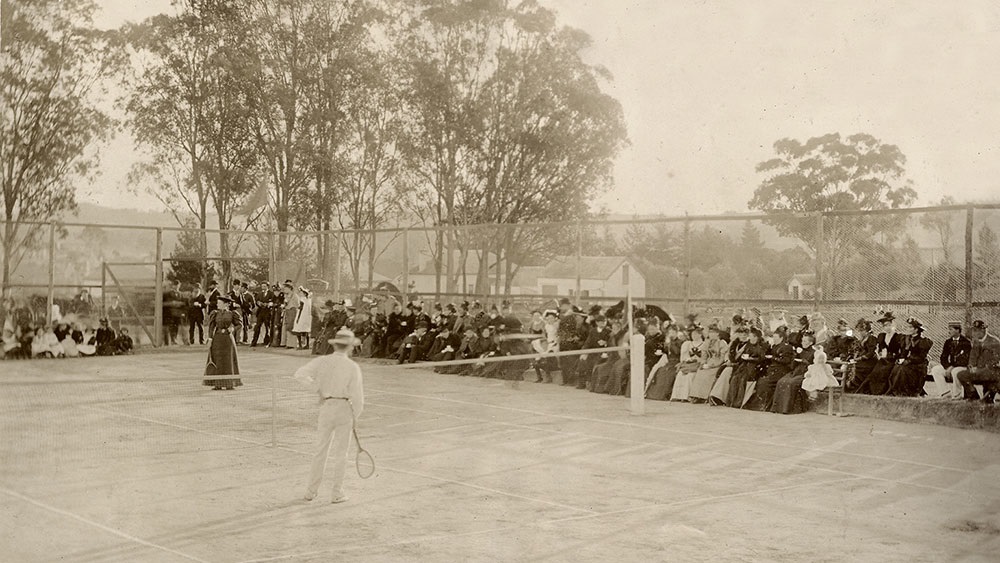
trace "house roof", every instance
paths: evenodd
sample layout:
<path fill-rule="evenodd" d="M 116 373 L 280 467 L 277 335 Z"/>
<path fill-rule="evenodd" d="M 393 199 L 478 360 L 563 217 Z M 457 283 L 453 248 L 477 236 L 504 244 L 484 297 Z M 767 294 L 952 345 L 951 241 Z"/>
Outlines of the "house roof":
<path fill-rule="evenodd" d="M 627 258 L 622 256 L 581 256 L 580 261 L 580 273 L 582 279 L 599 280 L 607 280 L 622 264 L 627 262 Z M 545 266 L 539 276 L 543 278 L 564 279 L 576 279 L 577 273 L 577 264 L 575 256 L 557 256 Z"/>
<path fill-rule="evenodd" d="M 816 280 L 816 274 L 794 274 L 789 281 L 793 279 L 797 279 L 801 283 L 805 285 L 810 285 L 815 284 Z"/>

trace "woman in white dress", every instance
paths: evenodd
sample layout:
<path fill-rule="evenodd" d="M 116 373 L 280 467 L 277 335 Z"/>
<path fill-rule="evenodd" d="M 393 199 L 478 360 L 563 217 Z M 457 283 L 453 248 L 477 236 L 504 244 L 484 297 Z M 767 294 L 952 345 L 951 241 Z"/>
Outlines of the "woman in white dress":
<path fill-rule="evenodd" d="M 704 343 L 703 330 L 700 326 L 695 325 L 689 329 L 689 338 L 681 345 L 680 360 L 678 371 L 671 394 L 670 401 L 688 401 L 690 386 L 694 376 L 703 363 L 702 356 L 702 348 Z"/>
<path fill-rule="evenodd" d="M 297 349 L 309 349 L 310 345 L 309 340 L 312 328 L 312 303 L 310 291 L 301 285 L 298 289 L 299 295 L 299 300 L 298 311 L 292 332 L 296 335 L 298 341 L 298 345 Z"/>

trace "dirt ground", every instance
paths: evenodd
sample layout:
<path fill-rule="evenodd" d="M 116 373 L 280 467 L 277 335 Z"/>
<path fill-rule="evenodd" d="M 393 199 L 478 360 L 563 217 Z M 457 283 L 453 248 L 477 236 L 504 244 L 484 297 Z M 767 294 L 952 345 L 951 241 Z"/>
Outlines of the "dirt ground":
<path fill-rule="evenodd" d="M 0 363 L 0 561 L 185 561 L 220 562 L 311 561 L 894 561 L 1000 561 L 1000 434 L 859 418 L 832 418 L 817 414 L 783 416 L 696 405 L 648 402 L 645 417 L 629 416 L 627 400 L 551 385 L 523 383 L 516 390 L 503 382 L 364 364 L 368 405 L 358 432 L 379 465 L 375 477 L 361 481 L 349 466 L 346 504 L 330 505 L 328 487 L 311 504 L 301 500 L 312 447 L 316 402 L 288 376 L 309 358 L 240 349 L 245 387 L 220 393 L 199 385 L 202 353 L 174 353 L 130 357 Z"/>

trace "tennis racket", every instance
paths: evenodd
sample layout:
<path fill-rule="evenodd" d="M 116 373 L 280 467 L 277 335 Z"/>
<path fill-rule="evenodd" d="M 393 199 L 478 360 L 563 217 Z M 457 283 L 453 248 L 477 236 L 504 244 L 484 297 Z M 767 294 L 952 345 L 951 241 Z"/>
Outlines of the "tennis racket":
<path fill-rule="evenodd" d="M 355 428 L 352 429 L 358 448 L 358 452 L 356 456 L 356 467 L 358 474 L 362 479 L 366 479 L 372 476 L 375 471 L 375 464 L 374 459 L 370 453 L 362 447 Z"/>

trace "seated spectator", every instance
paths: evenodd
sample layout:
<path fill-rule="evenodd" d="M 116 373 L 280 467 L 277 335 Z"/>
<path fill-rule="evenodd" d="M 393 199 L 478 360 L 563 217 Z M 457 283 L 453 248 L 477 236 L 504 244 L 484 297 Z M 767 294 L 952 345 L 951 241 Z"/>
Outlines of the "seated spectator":
<path fill-rule="evenodd" d="M 910 316 L 904 324 L 904 336 L 903 345 L 900 356 L 890 375 L 889 395 L 914 397 L 924 395 L 923 389 L 927 373 L 927 356 L 933 344 L 931 340 L 923 336 L 924 329 L 922 322 Z"/>
<path fill-rule="evenodd" d="M 903 348 L 904 336 L 898 333 L 895 324 L 895 316 L 890 312 L 886 312 L 878 321 L 882 328 L 882 332 L 878 336 L 876 340 L 876 355 L 877 359 L 874 367 L 859 389 L 858 393 L 867 393 L 875 395 L 884 395 L 888 390 L 892 371 L 900 357 Z"/>
<path fill-rule="evenodd" d="M 854 345 L 855 339 L 846 319 L 840 318 L 835 329 L 831 329 L 831 335 L 827 343 L 824 347 L 827 356 L 832 360 L 847 360 Z"/>
<path fill-rule="evenodd" d="M 702 348 L 704 344 L 702 328 L 695 324 L 689 325 L 688 338 L 681 346 L 679 367 L 677 376 L 671 394 L 671 401 L 688 401 L 691 383 L 695 375 L 704 363 Z"/>
<path fill-rule="evenodd" d="M 102 318 L 99 322 L 100 326 L 97 330 L 95 337 L 96 355 L 107 356 L 114 355 L 117 351 L 116 336 L 114 330 L 109 327 L 109 322 L 107 318 Z M 122 333 L 127 332 L 127 328 L 122 327 Z"/>
<path fill-rule="evenodd" d="M 847 359 L 853 363 L 853 375 L 845 384 L 845 392 L 859 392 L 875 367 L 877 362 L 877 345 L 875 337 L 872 333 L 872 323 L 864 319 L 860 319 L 855 326 L 855 339 Z"/>
<path fill-rule="evenodd" d="M 762 374 L 766 355 L 769 350 L 767 345 L 763 340 L 762 331 L 756 326 L 752 326 L 749 332 L 748 341 L 746 346 L 737 357 L 737 362 L 732 374 L 725 402 L 727 406 L 734 408 L 742 408 L 753 395 L 755 390 L 756 382 Z"/>
<path fill-rule="evenodd" d="M 115 341 L 115 354 L 122 355 L 126 355 L 131 354 L 134 346 L 133 340 L 129 335 L 128 327 L 122 327 L 121 332 L 117 339 Z"/>
<path fill-rule="evenodd" d="M 797 351 L 787 342 L 788 331 L 786 326 L 779 326 L 772 335 L 770 352 L 764 356 L 768 361 L 764 375 L 757 382 L 753 404 L 756 410 L 770 411 L 773 403 L 774 392 L 778 382 L 792 371 Z"/>
<path fill-rule="evenodd" d="M 89 326 L 87 329 L 81 334 L 81 343 L 77 344 L 78 351 L 81 356 L 87 357 L 96 355 L 96 335 Z"/>
<path fill-rule="evenodd" d="M 420 322 L 416 327 L 415 331 L 406 337 L 403 341 L 397 355 L 398 363 L 414 363 L 424 360 L 433 342 L 428 334 L 429 325 L 424 322 Z"/>
<path fill-rule="evenodd" d="M 648 375 L 652 380 L 648 385 L 647 397 L 654 400 L 670 400 L 672 391 L 676 380 L 681 356 L 681 349 L 684 341 L 680 336 L 677 325 L 669 324 L 666 329 L 665 337 L 659 349 L 654 354 L 658 359 Z"/>
<path fill-rule="evenodd" d="M 689 400 L 697 403 L 706 402 L 709 396 L 726 359 L 729 347 L 728 343 L 721 338 L 719 327 L 713 327 L 708 330 L 708 338 L 702 346 L 702 363 L 700 368 L 693 377 L 690 385 Z"/>
<path fill-rule="evenodd" d="M 813 348 L 813 334 L 809 331 L 805 331 L 801 334 L 802 346 L 796 348 L 795 364 L 793 370 L 777 382 L 770 412 L 785 414 L 797 414 L 807 411 L 807 395 L 801 386 L 808 368 L 813 362 L 815 352 Z"/>
<path fill-rule="evenodd" d="M 971 328 L 972 345 L 968 369 L 960 373 L 958 377 L 964 389 L 964 399 L 969 400 L 976 400 L 977 396 L 974 385 L 982 385 L 984 402 L 994 404 L 995 396 L 1000 385 L 1000 339 L 989 333 L 987 323 L 981 320 L 975 320 Z"/>
<path fill-rule="evenodd" d="M 818 392 L 829 387 L 839 387 L 840 384 L 833 375 L 833 369 L 827 362 L 827 356 L 824 350 L 823 346 L 815 346 L 815 350 L 813 358 L 813 363 L 807 368 L 805 376 L 802 383 L 802 389 L 806 391 L 810 400 L 815 400 L 818 396 Z"/>
<path fill-rule="evenodd" d="M 972 346 L 972 341 L 962 334 L 962 323 L 957 321 L 948 322 L 949 337 L 944 343 L 940 358 L 940 364 L 931 368 L 931 373 L 934 379 L 938 396 L 943 398 L 962 399 L 964 395 L 964 391 L 958 377 L 960 373 L 968 368 Z M 950 377 L 951 383 L 947 382 Z"/>

